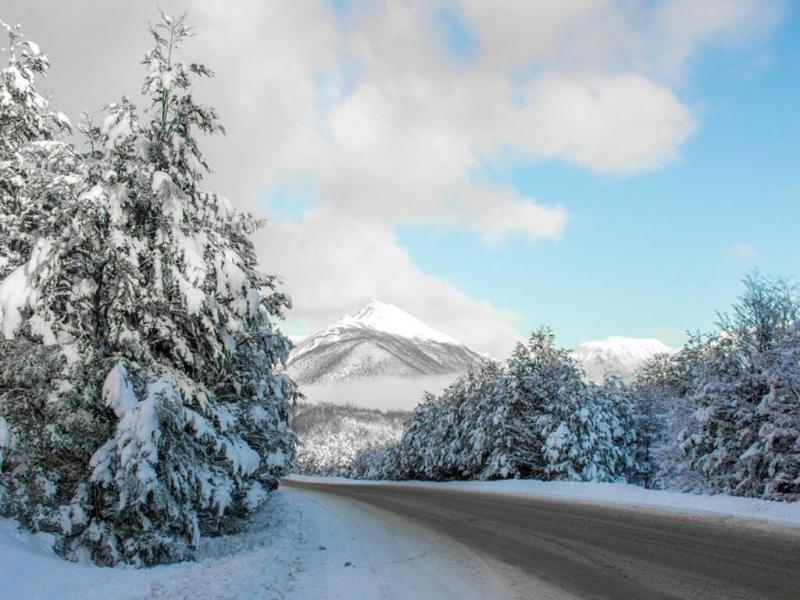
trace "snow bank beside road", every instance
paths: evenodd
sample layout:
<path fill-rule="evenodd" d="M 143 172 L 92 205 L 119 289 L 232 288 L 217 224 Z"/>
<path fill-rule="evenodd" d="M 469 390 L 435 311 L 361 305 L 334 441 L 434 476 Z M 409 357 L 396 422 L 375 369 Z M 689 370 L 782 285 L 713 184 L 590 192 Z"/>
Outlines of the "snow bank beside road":
<path fill-rule="evenodd" d="M 437 538 L 393 516 L 319 494 L 282 489 L 271 496 L 264 510 L 255 515 L 246 532 L 236 535 L 202 539 L 197 561 L 140 569 L 119 567 L 109 568 L 66 562 L 53 554 L 51 536 L 22 533 L 10 519 L 0 519 L 0 600 L 287 600 L 348 600 L 355 598 L 393 600 L 420 598 L 475 600 L 507 596 L 502 565 L 494 565 L 451 542 Z"/>
<path fill-rule="evenodd" d="M 0 600 L 217 600 L 282 599 L 291 597 L 291 583 L 302 563 L 303 545 L 303 515 L 279 492 L 271 497 L 264 510 L 255 515 L 248 530 L 242 534 L 202 539 L 197 562 L 186 562 L 144 569 L 124 568 L 106 568 L 68 562 L 55 556 L 48 544 L 48 537 L 19 531 L 14 522 L 8 519 L 0 520 Z"/>
<path fill-rule="evenodd" d="M 292 475 L 291 479 L 301 481 L 339 483 L 354 485 L 368 484 L 429 486 L 439 488 L 479 492 L 539 497 L 562 498 L 585 501 L 609 503 L 677 511 L 718 514 L 740 518 L 765 520 L 785 525 L 800 526 L 800 502 L 789 503 L 721 495 L 702 495 L 656 490 L 648 490 L 635 485 L 618 483 L 570 482 L 528 480 L 466 481 L 438 482 L 416 481 L 372 481 L 341 478 Z"/>

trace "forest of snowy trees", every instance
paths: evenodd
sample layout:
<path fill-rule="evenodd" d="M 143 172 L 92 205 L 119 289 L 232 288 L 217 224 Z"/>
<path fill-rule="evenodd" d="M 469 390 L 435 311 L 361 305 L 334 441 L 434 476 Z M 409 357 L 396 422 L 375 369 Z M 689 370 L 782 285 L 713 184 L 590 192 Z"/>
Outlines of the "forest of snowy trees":
<path fill-rule="evenodd" d="M 288 376 L 274 373 L 291 346 L 273 324 L 289 302 L 276 288 L 277 278 L 259 272 L 250 235 L 261 223 L 232 209 L 226 200 L 201 186 L 206 169 L 196 135 L 222 132 L 215 110 L 197 103 L 191 93 L 194 79 L 212 76 L 204 65 L 178 61 L 181 44 L 191 34 L 183 19 L 164 16 L 150 30 L 153 48 L 145 55 L 141 106 L 128 97 L 107 106 L 99 123 L 84 115 L 76 127 L 36 90 L 49 67 L 48 58 L 17 27 L 1 24 L 9 37 L 7 65 L 0 72 L 0 482 L 0 514 L 14 517 L 30 529 L 56 535 L 58 552 L 71 559 L 89 558 L 101 564 L 150 564 L 189 558 L 202 535 L 227 531 L 258 506 L 293 462 L 294 436 L 289 426 L 296 389 Z"/>
<path fill-rule="evenodd" d="M 354 463 L 353 474 L 359 477 L 405 479 L 486 479 L 516 477 L 602 481 L 622 480 L 635 477 L 641 470 L 639 440 L 635 433 L 633 406 L 624 387 L 612 377 L 601 386 L 584 382 L 580 368 L 567 351 L 555 347 L 553 334 L 546 328 L 532 334 L 527 344 L 520 344 L 504 365 L 489 363 L 459 379 L 438 397 L 427 395 L 412 413 L 399 443 L 361 453 Z"/>
<path fill-rule="evenodd" d="M 654 488 L 717 493 L 787 501 L 800 499 L 800 299 L 797 288 L 787 282 L 754 274 L 744 280 L 744 291 L 730 314 L 720 315 L 718 333 L 694 336 L 679 353 L 653 356 L 629 386 L 611 378 L 601 385 L 586 383 L 575 360 L 555 346 L 551 331 L 544 329 L 533 334 L 527 344 L 520 344 L 505 364 L 489 364 L 459 379 L 438 397 L 428 395 L 407 420 L 400 442 L 361 452 L 354 460 L 349 475 L 361 478 L 414 479 L 485 479 L 517 477 L 587 481 L 626 481 Z"/>
<path fill-rule="evenodd" d="M 403 424 L 410 415 L 404 411 L 383 411 L 349 405 L 339 405 L 328 403 L 311 403 L 300 401 L 296 404 L 292 427 L 298 440 L 294 472 L 305 475 L 340 476 L 349 475 L 355 457 L 364 450 L 384 446 L 398 441 L 403 432 Z"/>

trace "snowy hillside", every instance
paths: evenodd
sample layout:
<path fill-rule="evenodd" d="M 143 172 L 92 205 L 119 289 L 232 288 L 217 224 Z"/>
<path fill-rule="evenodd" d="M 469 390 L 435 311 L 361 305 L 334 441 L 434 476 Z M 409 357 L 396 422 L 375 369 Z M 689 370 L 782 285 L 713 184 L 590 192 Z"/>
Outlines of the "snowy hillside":
<path fill-rule="evenodd" d="M 373 301 L 353 316 L 348 315 L 326 328 L 316 332 L 301 341 L 290 355 L 287 366 L 289 374 L 300 384 L 328 384 L 390 376 L 409 377 L 465 372 L 470 366 L 484 362 L 485 358 L 447 335 L 432 328 L 394 305 Z"/>
<path fill-rule="evenodd" d="M 671 354 L 676 350 L 656 339 L 643 339 L 613 336 L 601 340 L 585 342 L 576 347 L 571 354 L 584 368 L 588 380 L 600 383 L 607 375 L 615 375 L 625 380 L 630 380 L 637 369 L 643 365 L 648 359 L 657 354 Z"/>
<path fill-rule="evenodd" d="M 382 411 L 353 406 L 339 406 L 327 403 L 314 404 L 298 403 L 295 411 L 294 430 L 298 438 L 298 448 L 294 472 L 310 475 L 347 475 L 354 459 L 358 453 L 368 448 L 377 447 L 397 442 L 402 435 L 404 422 L 410 414 L 403 411 Z"/>

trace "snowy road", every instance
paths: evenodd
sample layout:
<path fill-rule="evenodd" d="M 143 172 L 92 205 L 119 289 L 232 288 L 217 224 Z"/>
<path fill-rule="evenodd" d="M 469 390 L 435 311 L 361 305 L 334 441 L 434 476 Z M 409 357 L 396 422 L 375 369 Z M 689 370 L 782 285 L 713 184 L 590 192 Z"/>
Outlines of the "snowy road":
<path fill-rule="evenodd" d="M 370 527 L 377 527 L 375 518 L 383 517 L 390 544 L 392 536 L 408 530 L 418 537 L 426 534 L 429 546 L 460 553 L 461 558 L 452 558 L 454 567 L 495 564 L 495 582 L 478 569 L 473 581 L 461 580 L 462 590 L 472 590 L 472 583 L 501 586 L 491 593 L 474 589 L 482 597 L 546 598 L 671 599 L 698 599 L 753 600 L 763 598 L 797 600 L 800 596 L 800 529 L 729 517 L 675 512 L 564 499 L 525 497 L 413 485 L 343 484 L 314 481 L 285 480 L 284 485 L 315 501 L 334 503 L 340 515 L 349 501 L 351 511 L 371 513 Z M 431 590 L 410 594 L 396 590 L 386 596 L 387 588 L 362 597 L 398 597 L 433 598 L 462 597 L 453 587 L 439 596 Z M 369 565 L 373 580 L 387 574 L 378 561 Z M 353 538 L 350 551 L 357 554 L 359 541 Z M 447 588 L 446 573 L 441 573 L 440 583 Z M 394 577 L 385 584 L 405 580 Z M 414 569 L 426 563 L 420 559 Z"/>

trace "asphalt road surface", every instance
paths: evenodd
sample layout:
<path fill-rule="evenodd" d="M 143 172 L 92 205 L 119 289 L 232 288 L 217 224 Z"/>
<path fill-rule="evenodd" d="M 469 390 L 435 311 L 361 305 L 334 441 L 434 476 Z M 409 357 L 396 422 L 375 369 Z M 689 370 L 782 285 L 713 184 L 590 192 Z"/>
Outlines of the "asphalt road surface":
<path fill-rule="evenodd" d="M 504 565 L 518 575 L 512 598 L 541 598 L 536 581 L 558 591 L 558 598 L 633 600 L 688 599 L 756 600 L 761 598 L 800 600 L 800 528 L 785 527 L 756 521 L 560 499 L 514 496 L 421 486 L 356 485 L 285 480 L 286 487 L 332 495 L 387 511 Z"/>

